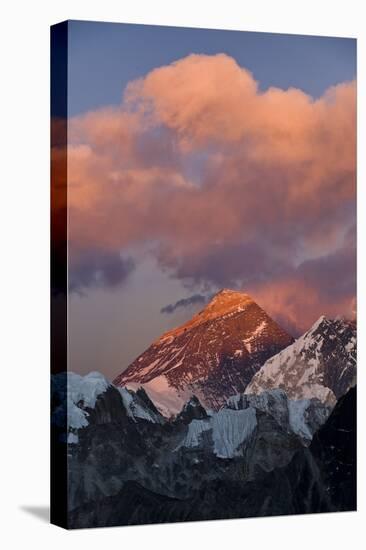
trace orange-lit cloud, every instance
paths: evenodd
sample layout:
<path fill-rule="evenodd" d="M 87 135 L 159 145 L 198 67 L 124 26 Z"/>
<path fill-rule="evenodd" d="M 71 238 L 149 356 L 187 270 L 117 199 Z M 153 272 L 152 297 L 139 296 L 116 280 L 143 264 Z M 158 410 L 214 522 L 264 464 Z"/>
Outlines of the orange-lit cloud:
<path fill-rule="evenodd" d="M 291 270 L 279 277 L 260 284 L 254 283 L 251 290 L 256 297 L 259 303 L 293 334 L 301 333 L 323 314 L 333 317 L 341 314 L 349 318 L 355 318 L 356 262 L 356 256 L 355 241 L 351 241 L 349 234 L 340 248 L 330 255 L 311 260 L 307 260 L 295 269 Z"/>
<path fill-rule="evenodd" d="M 345 308 L 344 304 L 352 299 L 352 284 L 328 301 L 321 300 L 322 293 L 313 276 L 311 284 L 303 278 L 297 267 L 308 259 L 343 254 L 345 233 L 354 224 L 355 192 L 356 82 L 342 83 L 329 89 L 321 98 L 315 100 L 300 90 L 270 88 L 262 93 L 252 74 L 225 54 L 215 56 L 191 55 L 168 66 L 155 69 L 143 78 L 129 84 L 119 107 L 105 108 L 69 120 L 68 173 L 71 245 L 77 251 L 90 248 L 112 251 L 149 244 L 162 266 L 191 285 L 234 285 L 252 288 L 275 309 L 275 295 L 288 304 L 288 316 L 295 320 L 301 303 L 324 303 L 326 309 Z M 298 299 L 288 297 L 297 292 Z"/>

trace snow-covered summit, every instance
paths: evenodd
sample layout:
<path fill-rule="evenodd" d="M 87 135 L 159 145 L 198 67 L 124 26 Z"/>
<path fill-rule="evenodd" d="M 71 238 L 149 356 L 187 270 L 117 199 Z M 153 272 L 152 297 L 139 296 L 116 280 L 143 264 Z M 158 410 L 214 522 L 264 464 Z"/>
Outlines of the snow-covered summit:
<path fill-rule="evenodd" d="M 251 296 L 243 292 L 228 289 L 224 288 L 215 294 L 207 305 L 187 322 L 180 326 L 162 335 L 158 342 L 165 341 L 172 338 L 178 336 L 182 333 L 193 329 L 199 325 L 212 321 L 217 318 L 232 314 L 243 312 L 247 306 L 255 303 Z"/>
<path fill-rule="evenodd" d="M 142 386 L 161 411 L 168 416 L 177 414 L 190 396 L 196 395 L 204 407 L 216 409 L 223 405 L 229 396 L 243 391 L 255 373 L 267 359 L 291 343 L 294 339 L 259 307 L 247 293 L 223 289 L 212 298 L 211 302 L 188 322 L 164 335 L 156 341 L 113 381 L 115 385 L 134 388 Z"/>
<path fill-rule="evenodd" d="M 258 394 L 266 390 L 276 388 L 284 389 L 291 399 L 316 398 L 323 402 L 334 406 L 338 398 L 346 393 L 356 380 L 356 327 L 354 322 L 343 319 L 329 319 L 322 315 L 309 330 L 292 344 L 265 362 L 261 369 L 256 373 L 244 392 L 248 394 Z"/>

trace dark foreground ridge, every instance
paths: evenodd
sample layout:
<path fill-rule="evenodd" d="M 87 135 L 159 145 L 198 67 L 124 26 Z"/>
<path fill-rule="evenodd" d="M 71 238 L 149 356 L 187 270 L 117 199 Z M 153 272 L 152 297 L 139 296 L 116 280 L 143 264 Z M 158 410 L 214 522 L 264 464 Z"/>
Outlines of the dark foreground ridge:
<path fill-rule="evenodd" d="M 221 460 L 208 454 L 202 458 L 202 453 L 183 449 L 176 453 L 173 463 L 158 466 L 157 442 L 174 437 L 174 431 L 182 429 L 173 423 L 142 425 L 133 438 L 127 424 L 123 429 L 122 438 L 127 437 L 118 451 L 116 426 L 110 426 L 107 432 L 107 446 L 101 432 L 94 425 L 94 432 L 85 444 L 94 443 L 89 456 L 90 468 L 95 459 L 100 461 L 99 480 L 103 479 L 106 484 L 110 483 L 118 462 L 122 467 L 122 460 L 131 467 L 132 455 L 136 457 L 136 480 L 128 479 L 119 492 L 113 496 L 96 498 L 71 510 L 69 516 L 69 528 L 92 527 L 221 519 L 356 510 L 356 389 L 352 388 L 338 403 L 326 423 L 317 433 L 309 447 L 303 447 L 283 430 L 272 417 L 262 413 L 259 419 L 259 427 L 245 455 L 231 460 Z M 273 465 L 275 453 L 279 464 L 268 472 L 269 462 Z M 129 444 L 128 454 L 119 454 L 128 440 Z M 140 464 L 145 464 L 145 478 L 141 479 Z M 146 438 L 152 427 L 154 432 L 147 445 Z M 153 468 L 162 470 L 153 477 Z M 70 482 L 73 487 L 77 480 L 72 477 Z M 83 498 L 80 485 L 76 491 Z M 281 467 L 281 461 L 289 463 Z M 251 467 L 247 468 L 249 456 Z M 97 479 L 95 470 L 92 478 Z"/>

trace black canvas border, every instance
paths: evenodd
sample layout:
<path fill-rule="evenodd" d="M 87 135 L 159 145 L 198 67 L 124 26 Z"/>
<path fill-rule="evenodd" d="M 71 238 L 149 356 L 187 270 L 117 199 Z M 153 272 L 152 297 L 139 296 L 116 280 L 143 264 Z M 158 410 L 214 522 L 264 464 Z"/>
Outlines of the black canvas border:
<path fill-rule="evenodd" d="M 51 46 L 51 65 L 50 69 L 51 83 L 51 197 L 50 212 L 51 234 L 51 262 L 50 267 L 51 285 L 50 310 L 51 328 L 50 334 L 51 344 L 50 348 L 51 386 L 52 386 L 52 375 L 67 371 L 67 316 L 68 310 L 67 301 L 67 243 L 68 239 L 67 218 L 67 121 L 68 101 L 67 97 L 68 81 L 68 21 L 51 26 L 50 38 Z M 51 422 L 51 440 L 50 519 L 51 523 L 67 529 L 68 476 L 67 471 L 67 414 L 65 414 L 60 423 L 56 425 Z M 52 387 L 51 388 L 51 411 L 52 409 Z M 55 159 L 54 152 L 57 152 L 57 163 Z M 67 399 L 64 405 L 66 413 Z M 67 388 L 65 376 L 65 393 Z"/>

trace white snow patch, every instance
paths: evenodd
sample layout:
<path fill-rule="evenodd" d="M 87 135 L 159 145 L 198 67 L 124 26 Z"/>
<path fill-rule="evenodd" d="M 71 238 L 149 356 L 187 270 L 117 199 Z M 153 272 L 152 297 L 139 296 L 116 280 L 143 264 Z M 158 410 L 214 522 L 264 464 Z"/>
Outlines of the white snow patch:
<path fill-rule="evenodd" d="M 119 386 L 118 390 L 122 398 L 123 404 L 127 412 L 127 415 L 135 420 L 137 418 L 146 420 L 150 422 L 156 423 L 157 421 L 156 416 L 151 412 L 147 409 L 139 404 L 134 396 L 129 392 L 127 388 L 120 388 Z"/>
<path fill-rule="evenodd" d="M 304 399 L 300 400 L 288 400 L 289 419 L 289 423 L 292 431 L 301 437 L 311 440 L 312 438 L 312 434 L 306 422 L 305 416 L 309 403 L 309 399 Z"/>
<path fill-rule="evenodd" d="M 346 344 L 345 348 L 347 352 L 348 352 L 352 351 L 355 347 L 355 340 L 354 337 L 351 341 Z"/>
<path fill-rule="evenodd" d="M 301 397 L 305 399 L 317 398 L 320 401 L 333 407 L 337 401 L 336 397 L 331 389 L 325 386 L 315 383 L 313 384 L 306 384 L 301 387 Z"/>
<path fill-rule="evenodd" d="M 159 339 L 159 343 L 164 343 L 164 345 L 167 345 L 173 342 L 175 338 L 173 335 L 169 335 L 164 337 L 164 336 Z"/>
<path fill-rule="evenodd" d="M 288 400 L 289 422 L 291 430 L 302 438 L 311 441 L 313 436 L 313 432 L 308 422 L 308 409 L 311 405 L 311 399 L 301 399 L 299 400 Z M 318 418 L 321 426 L 327 419 L 331 409 L 326 407 L 317 410 Z"/>
<path fill-rule="evenodd" d="M 72 372 L 67 372 L 67 424 L 68 428 L 78 429 L 88 425 L 87 412 L 78 407 L 78 403 L 82 404 L 83 407 L 94 408 L 98 396 L 105 392 L 111 384 L 101 373 L 96 372 L 92 372 L 84 376 L 81 376 Z"/>
<path fill-rule="evenodd" d="M 267 325 L 267 323 L 265 320 L 260 323 L 248 338 L 244 339 L 243 340 L 243 344 L 244 343 L 249 353 L 253 352 L 252 351 L 252 344 L 263 331 Z"/>
<path fill-rule="evenodd" d="M 98 396 L 106 391 L 111 384 L 100 372 L 92 372 L 84 376 L 79 375 L 72 372 L 68 372 L 67 382 L 68 394 L 75 404 L 83 400 L 84 405 L 90 408 L 94 408 Z"/>
<path fill-rule="evenodd" d="M 161 375 L 144 384 L 137 382 L 127 382 L 126 387 L 136 391 L 140 387 L 144 388 L 149 397 L 157 408 L 164 416 L 168 418 L 173 415 L 179 413 L 186 402 L 192 395 L 192 392 L 187 391 L 181 392 L 169 385 L 167 378 L 163 375 Z"/>
<path fill-rule="evenodd" d="M 325 339 L 319 334 L 315 334 L 321 325 L 324 324 L 328 339 L 332 323 L 322 315 L 305 334 L 279 353 L 265 362 L 261 369 L 254 375 L 244 394 L 261 393 L 272 388 L 281 387 L 288 393 L 291 399 L 298 399 L 317 398 L 324 403 L 334 406 L 336 399 L 333 392 L 324 385 L 322 347 Z M 348 353 L 352 350 L 350 343 L 344 347 Z"/>
<path fill-rule="evenodd" d="M 148 374 L 160 361 L 160 358 L 157 359 L 142 369 L 138 371 L 140 376 Z M 141 357 L 139 360 L 140 361 Z"/>

